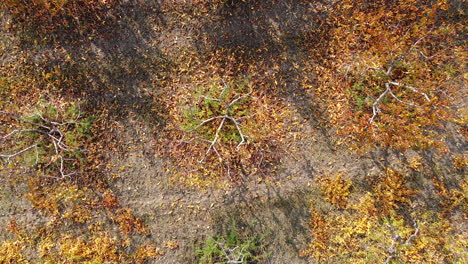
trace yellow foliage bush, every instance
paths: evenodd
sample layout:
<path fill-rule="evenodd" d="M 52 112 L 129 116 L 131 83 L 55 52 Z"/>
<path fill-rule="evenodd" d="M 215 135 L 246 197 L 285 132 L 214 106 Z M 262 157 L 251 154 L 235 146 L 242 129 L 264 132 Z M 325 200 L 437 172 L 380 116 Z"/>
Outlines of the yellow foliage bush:
<path fill-rule="evenodd" d="M 311 217 L 310 224 L 312 240 L 306 248 L 300 252 L 301 255 L 310 257 L 317 263 L 416 263 L 463 263 L 467 260 L 466 243 L 468 236 L 465 232 L 454 232 L 453 223 L 445 217 L 444 212 L 437 212 L 412 209 L 405 217 L 400 213 L 403 208 L 409 209 L 410 198 L 417 193 L 406 186 L 404 174 L 388 169 L 376 183 L 372 191 L 363 195 L 359 201 L 344 208 L 318 209 L 314 203 L 310 207 Z M 325 191 L 323 200 L 330 201 Z M 459 197 L 454 192 L 453 196 Z M 450 193 L 445 189 L 444 193 Z M 335 180 L 341 178 L 336 176 Z"/>
<path fill-rule="evenodd" d="M 380 211 L 381 215 L 387 215 L 393 210 L 399 207 L 398 203 L 403 203 L 410 204 L 409 197 L 415 195 L 417 191 L 407 188 L 405 180 L 404 175 L 401 173 L 388 168 L 385 174 L 381 176 L 381 181 L 375 186 L 373 196 L 375 200 L 375 207 Z"/>
<path fill-rule="evenodd" d="M 325 197 L 325 199 L 334 205 L 340 208 L 346 208 L 348 197 L 350 193 L 351 181 L 343 179 L 343 173 L 339 173 L 332 177 L 323 178 L 320 180 L 322 193 Z"/>
<path fill-rule="evenodd" d="M 461 170 L 467 167 L 468 165 L 468 158 L 461 154 L 457 154 L 459 155 L 455 155 L 452 157 L 454 166 L 456 169 Z"/>
<path fill-rule="evenodd" d="M 25 247 L 22 242 L 16 241 L 3 241 L 0 245 L 0 263 L 7 264 L 24 264 L 29 263 L 23 255 L 22 253 L 25 248 Z"/>
<path fill-rule="evenodd" d="M 122 252 L 121 248 L 126 246 L 120 239 L 111 236 L 107 233 L 97 232 L 88 239 L 84 239 L 80 237 L 76 237 L 71 235 L 65 235 L 59 238 L 59 247 L 57 252 L 50 252 L 50 247 L 54 247 L 54 243 L 49 244 L 49 252 L 43 255 L 42 259 L 50 262 L 51 263 L 81 263 L 85 264 L 104 263 L 146 263 L 148 259 L 155 258 L 165 253 L 151 245 L 144 245 L 137 248 L 133 254 L 127 254 Z"/>
<path fill-rule="evenodd" d="M 64 257 L 63 261 L 75 263 L 89 263 L 120 262 L 120 257 L 117 252 L 119 244 L 116 238 L 112 238 L 104 234 L 96 235 L 87 241 L 80 238 L 76 238 L 69 236 L 63 237 L 60 241 L 60 256 Z"/>

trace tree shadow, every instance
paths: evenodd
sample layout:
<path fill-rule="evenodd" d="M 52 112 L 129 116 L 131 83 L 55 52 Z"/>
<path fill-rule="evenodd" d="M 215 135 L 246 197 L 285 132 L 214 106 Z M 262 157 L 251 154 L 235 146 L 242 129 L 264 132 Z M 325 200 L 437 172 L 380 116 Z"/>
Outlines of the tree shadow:
<path fill-rule="evenodd" d="M 227 0 L 217 9 L 213 11 L 213 18 L 202 25 L 197 34 L 202 36 L 196 44 L 201 58 L 206 54 L 220 53 L 221 67 L 230 68 L 229 73 L 233 75 L 249 74 L 252 69 L 248 66 L 255 65 L 257 79 L 261 80 L 262 89 L 266 89 L 269 95 L 274 96 L 278 99 L 290 103 L 297 112 L 323 135 L 330 149 L 334 149 L 328 130 L 319 128 L 319 120 L 324 119 L 324 110 L 320 103 L 313 94 L 313 89 L 317 85 L 315 72 L 311 65 L 315 63 L 314 49 L 326 46 L 329 39 L 326 20 L 328 14 L 317 6 L 326 5 L 321 1 L 286 1 L 278 0 L 256 1 L 241 1 Z M 231 67 L 232 62 L 224 60 L 232 54 L 236 59 L 235 66 Z"/>
<path fill-rule="evenodd" d="M 259 1 L 261 0 L 243 1 L 227 0 L 213 12 L 212 19 L 201 26 L 199 33 L 206 37 L 207 42 L 198 42 L 199 49 L 217 49 L 221 48 L 230 49 L 235 49 L 242 48 L 246 50 L 254 50 L 267 48 L 273 53 L 277 50 L 281 50 L 286 47 L 293 48 L 299 43 L 310 39 L 315 32 L 318 24 L 317 18 L 324 15 L 316 11 L 310 1 L 293 1 L 273 0 Z"/>
<path fill-rule="evenodd" d="M 48 74 L 52 75 L 44 84 L 49 90 L 73 101 L 83 101 L 87 112 L 94 113 L 104 110 L 116 120 L 125 119 L 131 114 L 141 118 L 151 125 L 164 126 L 162 115 L 164 108 L 156 95 L 164 88 L 160 83 L 169 77 L 167 73 L 172 66 L 170 62 L 152 42 L 157 36 L 152 26 L 165 24 L 158 2 L 131 1 L 113 1 L 108 5 L 97 3 L 95 9 L 85 7 L 74 16 L 64 11 L 35 25 L 13 19 L 19 26 L 15 29 L 20 39 L 20 46 L 32 54 L 30 63 L 36 66 L 35 71 L 39 79 Z M 64 6 L 68 8 L 78 8 L 74 6 Z"/>
<path fill-rule="evenodd" d="M 298 256 L 298 252 L 306 247 L 309 237 L 308 219 L 310 219 L 309 206 L 309 199 L 303 199 L 310 196 L 309 190 L 298 190 L 286 194 L 275 187 L 272 187 L 267 189 L 273 197 L 265 202 L 246 199 L 246 193 L 240 192 L 236 193 L 236 202 L 229 203 L 221 210 L 213 213 L 213 226 L 216 234 L 228 234 L 231 229 L 233 223 L 248 236 L 256 236 L 263 237 L 262 243 L 266 246 L 266 250 L 270 255 L 271 259 L 295 261 L 303 260 Z"/>

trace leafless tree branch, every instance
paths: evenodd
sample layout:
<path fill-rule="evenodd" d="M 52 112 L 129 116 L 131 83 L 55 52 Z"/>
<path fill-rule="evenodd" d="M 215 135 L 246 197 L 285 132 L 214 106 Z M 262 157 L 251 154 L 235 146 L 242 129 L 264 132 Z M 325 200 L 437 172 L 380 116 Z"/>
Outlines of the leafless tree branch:
<path fill-rule="evenodd" d="M 204 157 L 199 161 L 200 163 L 203 162 L 211 150 L 217 142 L 219 137 L 219 134 L 224 125 L 226 118 L 223 118 L 221 122 L 216 131 L 215 136 L 206 152 Z"/>
<path fill-rule="evenodd" d="M 1 142 L 11 138 L 15 135 L 25 133 L 36 133 L 42 135 L 51 142 L 54 148 L 54 154 L 47 166 L 53 163 L 57 160 L 59 161 L 58 168 L 60 176 L 55 178 L 60 178 L 62 179 L 76 174 L 76 172 L 66 172 L 65 163 L 67 161 L 75 161 L 64 156 L 68 153 L 77 150 L 83 151 L 78 148 L 72 148 L 64 143 L 64 134 L 62 127 L 72 124 L 75 124 L 80 117 L 81 113 L 72 121 L 66 121 L 58 122 L 50 120 L 38 113 L 32 115 L 25 118 L 23 118 L 16 114 L 4 111 L 0 111 L 1 114 L 7 114 L 12 116 L 19 121 L 33 126 L 33 128 L 27 129 L 15 129 L 0 138 Z M 0 154 L 0 158 L 4 159 L 8 162 L 13 158 L 18 156 L 35 147 L 36 153 L 36 165 L 39 159 L 38 144 L 36 143 L 17 152 L 12 154 Z M 41 120 L 37 122 L 27 120 L 36 117 L 37 117 Z"/>
<path fill-rule="evenodd" d="M 21 150 L 15 153 L 11 154 L 0 154 L 0 158 L 5 159 L 7 161 L 11 160 L 10 159 L 20 155 L 25 152 L 33 148 L 36 148 L 37 146 L 37 144 L 34 144 Z M 37 164 L 37 160 L 36 158 L 36 162 Z"/>
<path fill-rule="evenodd" d="M 219 98 L 214 98 L 203 95 L 198 97 L 208 100 L 219 102 L 224 105 L 223 114 L 216 116 L 203 120 L 198 120 L 201 122 L 193 128 L 186 132 L 192 132 L 196 130 L 213 121 L 221 119 L 221 121 L 217 128 L 213 140 L 203 140 L 210 144 L 203 157 L 199 162 L 201 163 L 204 162 L 211 151 L 215 150 L 220 160 L 224 161 L 219 153 L 214 146 L 219 142 L 220 133 L 226 124 L 226 121 L 230 121 L 236 128 L 238 134 L 241 140 L 237 146 L 237 150 L 243 145 L 245 145 L 248 137 L 244 134 L 241 128 L 242 125 L 240 121 L 246 118 L 246 116 L 236 118 L 230 114 L 230 111 L 233 106 L 242 99 L 245 98 L 250 97 L 252 91 L 249 91 L 248 93 L 240 95 L 233 99 L 229 102 L 224 101 L 223 99 Z M 221 97 L 224 92 L 227 88 L 227 84 L 224 82 L 224 87 L 220 94 L 220 98 Z M 190 139 L 192 140 L 180 142 L 185 143 L 191 142 L 194 138 Z M 230 171 L 229 165 L 226 165 L 228 171 Z"/>
<path fill-rule="evenodd" d="M 415 229 L 414 233 L 408 237 L 409 238 L 405 241 L 404 245 L 408 245 L 411 244 L 412 241 L 416 238 L 419 233 L 419 231 L 420 229 L 418 224 L 416 220 L 414 220 L 414 224 L 413 225 Z"/>
<path fill-rule="evenodd" d="M 391 85 L 401 87 L 403 87 L 410 90 L 415 93 L 422 95 L 425 99 L 426 101 L 430 102 L 430 100 L 429 96 L 425 93 L 418 90 L 417 88 L 403 84 L 400 83 L 395 81 L 389 81 L 384 84 L 386 90 L 379 95 L 379 96 L 374 102 L 372 106 L 373 114 L 371 118 L 369 119 L 369 123 L 373 123 L 377 115 L 381 112 L 378 106 L 379 102 L 388 94 L 400 103 L 403 103 L 413 107 L 419 107 L 418 105 L 405 101 L 402 100 L 395 95 L 391 88 Z M 392 68 L 389 68 L 386 72 L 385 70 L 384 72 L 382 68 L 374 67 L 369 67 L 369 69 L 380 71 L 381 71 L 388 76 L 390 76 Z"/>
<path fill-rule="evenodd" d="M 398 255 L 398 250 L 397 245 L 399 244 L 405 246 L 406 246 L 410 245 L 412 241 L 416 238 L 419 233 L 419 227 L 416 220 L 414 220 L 414 225 L 415 231 L 408 238 L 404 243 L 403 240 L 401 236 L 397 234 L 396 233 L 394 227 L 388 224 L 387 225 L 387 226 L 390 230 L 392 238 L 391 246 L 387 249 L 390 255 L 386 258 L 384 264 L 389 264 L 392 259 L 393 259 L 399 262 L 399 263 L 403 263 L 403 262 Z"/>
<path fill-rule="evenodd" d="M 220 248 L 224 254 L 227 260 L 226 264 L 240 264 L 244 263 L 245 257 L 244 251 L 246 247 L 247 246 L 242 247 L 239 251 L 239 246 L 235 246 L 234 248 L 230 249 L 225 247 L 223 243 L 217 242 L 217 244 Z"/>
<path fill-rule="evenodd" d="M 373 123 L 377 115 L 381 112 L 378 106 L 379 102 L 388 94 L 400 103 L 404 103 L 413 107 L 419 107 L 418 105 L 405 101 L 397 97 L 391 88 L 391 85 L 408 89 L 415 93 L 422 95 L 426 101 L 430 102 L 431 101 L 429 97 L 426 93 L 422 92 L 417 88 L 408 85 L 392 80 L 390 80 L 383 85 L 385 85 L 385 89 L 374 102 L 372 106 L 373 113 L 370 119 L 369 118 L 369 123 Z M 360 74 L 365 74 L 368 70 L 372 70 L 377 71 L 382 73 L 386 76 L 391 79 L 391 75 L 394 68 L 397 63 L 403 59 L 413 50 L 419 51 L 423 56 L 424 58 L 429 59 L 433 58 L 434 56 L 429 57 L 416 48 L 419 43 L 430 35 L 428 33 L 417 40 L 409 47 L 407 51 L 399 55 L 389 63 L 389 65 L 385 70 L 385 67 L 368 67 Z"/>
<path fill-rule="evenodd" d="M 378 107 L 378 104 L 385 96 L 390 90 L 388 85 L 386 85 L 386 89 L 387 88 L 374 102 L 372 106 L 373 112 L 373 114 L 371 118 L 370 119 L 370 123 L 374 123 L 373 122 L 378 113 L 382 112 L 381 111 Z"/>
<path fill-rule="evenodd" d="M 426 101 L 430 102 L 430 99 L 426 93 L 421 92 L 417 89 L 411 86 L 405 85 L 397 82 L 391 81 L 389 82 L 388 83 L 392 85 L 399 86 L 409 89 L 415 93 L 419 93 L 419 94 L 423 95 L 426 100 Z"/>

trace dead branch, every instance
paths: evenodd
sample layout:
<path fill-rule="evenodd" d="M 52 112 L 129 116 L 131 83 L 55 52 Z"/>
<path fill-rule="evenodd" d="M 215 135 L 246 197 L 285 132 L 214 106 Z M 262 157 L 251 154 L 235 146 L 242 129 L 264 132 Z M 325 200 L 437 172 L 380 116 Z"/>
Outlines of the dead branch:
<path fill-rule="evenodd" d="M 228 116 L 227 119 L 231 120 L 235 125 L 240 137 L 241 137 L 241 142 L 237 145 L 237 149 L 239 149 L 239 147 L 245 144 L 246 140 L 246 136 L 243 134 L 241 129 L 240 128 L 241 125 L 240 124 L 238 121 L 238 119 L 236 119 L 230 116 Z"/>
<path fill-rule="evenodd" d="M 208 146 L 198 161 L 199 164 L 205 162 L 210 154 L 216 155 L 226 169 L 227 178 L 231 179 L 232 164 L 222 154 L 220 149 L 222 131 L 229 125 L 235 128 L 235 132 L 239 137 L 239 141 L 235 150 L 239 151 L 240 147 L 247 144 L 249 137 L 245 135 L 242 126 L 245 119 L 255 116 L 257 113 L 249 115 L 236 116 L 236 112 L 232 109 L 243 99 L 250 98 L 257 99 L 252 94 L 252 89 L 241 94 L 236 94 L 235 96 L 229 97 L 225 94 L 229 88 L 228 84 L 222 79 L 223 85 L 222 90 L 218 93 L 214 95 L 201 95 L 197 96 L 198 100 L 217 102 L 217 115 L 204 119 L 198 119 L 192 116 L 192 120 L 197 121 L 196 125 L 186 130 L 181 139 L 176 141 L 177 142 L 175 146 L 179 146 L 182 144 L 189 144 L 195 141 L 206 143 Z M 208 139 L 202 135 L 190 134 L 190 133 L 205 127 L 207 126 L 214 131 L 214 135 Z M 262 154 L 261 161 L 263 160 L 263 152 Z"/>
<path fill-rule="evenodd" d="M 376 116 L 381 112 L 379 108 L 378 109 L 378 104 L 388 93 L 389 95 L 400 103 L 406 104 L 413 107 L 421 107 L 417 105 L 406 101 L 402 100 L 395 95 L 390 85 L 399 86 L 406 88 L 414 92 L 415 93 L 421 94 L 426 100 L 426 101 L 430 102 L 430 99 L 426 93 L 422 92 L 421 92 L 417 89 L 411 86 L 408 86 L 394 81 L 390 81 L 386 83 L 385 84 L 385 91 L 379 95 L 379 96 L 374 102 L 372 106 L 373 112 L 373 116 L 368 120 L 370 121 L 368 122 L 372 124 Z"/>
<path fill-rule="evenodd" d="M 224 119 L 227 117 L 225 116 L 216 116 L 211 118 L 210 118 L 203 121 L 198 125 L 196 127 L 189 130 L 186 132 L 191 132 L 198 129 L 204 125 L 214 120 L 219 119 Z"/>
<path fill-rule="evenodd" d="M 34 144 L 21 150 L 15 153 L 11 154 L 0 154 L 0 158 L 3 159 L 4 159 L 8 162 L 10 159 L 20 155 L 25 152 L 33 148 L 37 148 L 37 144 Z M 36 159 L 36 165 L 37 163 L 37 157 Z"/>
<path fill-rule="evenodd" d="M 419 229 L 420 229 L 418 225 L 416 220 L 414 220 L 414 224 L 413 225 L 415 229 L 414 233 L 408 237 L 408 238 L 405 242 L 404 244 L 405 246 L 411 244 L 412 241 L 416 238 L 419 233 Z"/>
<path fill-rule="evenodd" d="M 227 260 L 226 264 L 240 264 L 244 263 L 245 256 L 244 253 L 243 253 L 246 247 L 247 246 L 242 247 L 239 251 L 239 246 L 235 246 L 234 248 L 230 249 L 225 247 L 223 243 L 217 242 L 217 244 L 220 248 L 224 254 Z"/>
<path fill-rule="evenodd" d="M 431 56 L 426 55 L 425 53 L 418 49 L 414 48 L 414 50 L 418 52 L 423 58 L 427 60 L 431 60 L 439 55 L 436 54 Z"/>
<path fill-rule="evenodd" d="M 414 224 L 413 225 L 415 229 L 415 231 L 408 238 L 404 243 L 400 235 L 396 234 L 394 227 L 388 224 L 387 225 L 387 226 L 390 230 L 392 238 L 391 246 L 387 249 L 390 255 L 386 258 L 384 264 L 389 264 L 392 259 L 394 259 L 400 263 L 404 262 L 399 258 L 397 245 L 399 244 L 403 246 L 407 246 L 411 244 L 412 241 L 416 238 L 419 233 L 419 227 L 416 220 L 414 220 Z"/>
<path fill-rule="evenodd" d="M 201 161 L 200 159 L 200 163 L 204 161 L 206 157 L 217 142 L 219 137 L 219 134 L 224 125 L 226 118 L 223 118 L 221 122 L 216 131 L 215 136 L 205 154 L 205 155 Z"/>
<path fill-rule="evenodd" d="M 34 128 L 26 129 L 15 129 L 0 138 L 1 142 L 12 138 L 14 135 L 26 133 L 35 133 L 44 136 L 46 140 L 52 143 L 54 151 L 50 161 L 47 165 L 48 166 L 58 160 L 59 162 L 58 167 L 59 177 L 52 177 L 54 178 L 61 179 L 69 177 L 77 173 L 75 171 L 67 172 L 65 162 L 76 160 L 64 157 L 69 153 L 77 150 L 84 151 L 83 149 L 69 147 L 64 141 L 65 135 L 64 137 L 63 127 L 71 124 L 75 124 L 82 114 L 80 113 L 77 118 L 71 121 L 66 121 L 58 122 L 47 119 L 39 113 L 34 114 L 25 118 L 23 118 L 16 114 L 3 111 L 0 111 L 1 114 L 7 114 L 13 116 L 17 121 L 31 125 Z M 36 166 L 39 160 L 38 153 L 38 143 L 29 146 L 21 150 L 11 154 L 0 154 L 0 158 L 10 162 L 11 159 L 20 155 L 34 148 L 36 151 Z M 28 120 L 37 116 L 41 121 L 37 122 Z"/>
<path fill-rule="evenodd" d="M 372 106 L 373 111 L 373 115 L 370 119 L 370 123 L 374 123 L 373 122 L 378 113 L 382 112 L 381 111 L 378 107 L 378 104 L 381 99 L 389 92 L 389 87 L 387 84 L 387 89 L 375 100 Z"/>
<path fill-rule="evenodd" d="M 418 105 L 405 101 L 397 97 L 391 88 L 391 85 L 405 88 L 415 93 L 423 96 L 427 102 L 431 101 L 429 97 L 426 93 L 422 92 L 417 88 L 392 80 L 384 83 L 385 89 L 374 102 L 372 106 L 373 113 L 370 119 L 369 118 L 369 123 L 373 123 L 377 115 L 381 112 L 378 106 L 379 102 L 388 94 L 400 103 L 403 103 L 413 107 L 419 107 Z M 367 67 L 362 74 L 363 74 L 369 70 L 377 71 L 382 73 L 386 76 L 391 79 L 391 75 L 394 68 L 397 63 L 401 60 L 406 57 L 407 54 L 413 50 L 417 50 L 427 59 L 431 59 L 433 57 L 428 57 L 422 52 L 416 49 L 416 46 L 424 39 L 430 35 L 427 34 L 415 41 L 411 46 L 405 53 L 401 54 L 394 59 L 389 65 L 387 69 L 383 67 Z"/>
<path fill-rule="evenodd" d="M 373 114 L 371 118 L 369 119 L 369 123 L 373 123 L 377 115 L 381 112 L 378 107 L 378 103 L 388 94 L 400 103 L 403 103 L 413 107 L 419 107 L 418 105 L 402 100 L 396 96 L 391 88 L 391 85 L 408 89 L 415 93 L 422 95 L 426 101 L 430 102 L 429 96 L 425 93 L 414 87 L 391 80 L 384 84 L 385 88 L 386 88 L 384 92 L 382 92 L 379 96 L 374 102 L 372 106 Z M 393 62 L 387 70 L 383 68 L 377 67 L 368 67 L 368 69 L 382 72 L 388 77 L 390 78 L 394 65 Z M 421 39 L 417 41 L 418 43 Z"/>
<path fill-rule="evenodd" d="M 401 243 L 401 236 L 395 233 L 394 227 L 388 224 L 387 223 L 387 228 L 388 226 L 391 232 L 392 238 L 392 240 L 391 245 L 388 250 L 388 251 L 390 255 L 389 255 L 384 263 L 385 264 L 389 264 L 392 259 L 400 260 L 399 259 L 397 255 L 397 247 L 396 249 L 397 242 Z"/>
<path fill-rule="evenodd" d="M 220 98 L 216 98 L 211 97 L 203 95 L 199 96 L 199 98 L 203 98 L 205 100 L 214 101 L 224 104 L 223 115 L 216 116 L 203 120 L 198 120 L 201 122 L 196 126 L 186 132 L 192 132 L 200 128 L 213 121 L 221 119 L 221 121 L 217 128 L 214 136 L 212 140 L 201 140 L 208 143 L 210 143 L 203 157 L 199 162 L 200 163 L 204 162 L 209 154 L 213 149 L 215 151 L 220 160 L 224 161 L 219 153 L 215 147 L 219 140 L 220 133 L 229 120 L 236 128 L 238 134 L 241 140 L 237 146 L 237 150 L 243 145 L 245 145 L 248 137 L 244 134 L 241 128 L 241 121 L 247 117 L 244 116 L 236 118 L 229 113 L 234 104 L 243 99 L 251 96 L 252 91 L 249 91 L 248 93 L 240 95 L 228 102 Z M 224 82 L 224 87 L 220 94 L 221 97 L 224 92 L 227 88 L 227 84 Z M 191 142 L 194 138 L 189 140 L 181 141 L 181 143 L 186 143 Z M 229 165 L 226 165 L 229 172 L 230 170 Z"/>
<path fill-rule="evenodd" d="M 426 93 L 421 92 L 417 89 L 413 87 L 403 84 L 397 82 L 391 81 L 392 82 L 387 82 L 392 85 L 399 86 L 409 89 L 415 93 L 419 93 L 419 94 L 423 95 L 426 100 L 426 101 L 430 102 L 430 99 Z"/>

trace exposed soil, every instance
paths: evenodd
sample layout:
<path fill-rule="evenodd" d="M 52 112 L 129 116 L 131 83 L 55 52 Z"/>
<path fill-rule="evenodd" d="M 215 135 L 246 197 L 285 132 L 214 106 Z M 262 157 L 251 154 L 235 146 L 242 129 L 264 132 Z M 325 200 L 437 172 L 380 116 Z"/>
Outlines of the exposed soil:
<path fill-rule="evenodd" d="M 179 10 L 167 10 L 163 1 L 148 1 L 140 6 L 128 7 L 129 13 L 111 30 L 88 41 L 82 41 L 79 47 L 65 41 L 63 47 L 79 56 L 83 54 L 97 59 L 89 67 L 109 67 L 86 80 L 92 88 L 104 84 L 120 88 L 103 91 L 96 88 L 96 97 L 81 98 L 93 105 L 118 105 L 120 112 L 115 114 L 120 130 L 114 132 L 122 144 L 120 153 L 107 153 L 112 168 L 108 174 L 119 174 L 111 187 L 119 198 L 120 204 L 130 208 L 143 219 L 150 232 L 145 238 L 162 247 L 167 241 L 175 241 L 181 244 L 175 249 L 162 248 L 167 252 L 152 263 L 196 263 L 195 251 L 207 236 L 228 232 L 233 222 L 246 233 L 263 235 L 268 257 L 267 263 L 309 263 L 308 259 L 300 257 L 298 253 L 309 241 L 309 201 L 320 195 L 315 180 L 319 177 L 340 172 L 357 182 L 357 188 L 365 189 L 369 181 L 381 173 L 390 164 L 397 168 L 416 153 L 411 151 L 405 153 L 378 151 L 360 155 L 331 140 L 333 133 L 319 126 L 314 109 L 314 99 L 299 85 L 302 80 L 315 78 L 297 70 L 294 65 L 310 64 L 309 57 L 297 43 L 311 32 L 325 14 L 316 13 L 312 1 L 256 1 L 257 5 L 254 9 L 239 1 L 228 1 L 214 10 L 181 1 Z M 297 138 L 283 157 L 275 172 L 268 177 L 250 178 L 228 188 L 200 190 L 179 186 L 170 181 L 171 175 L 164 165 L 167 161 L 157 157 L 153 138 L 160 136 L 157 131 L 164 126 L 164 110 L 155 97 L 165 91 L 162 87 L 156 86 L 143 89 L 142 83 L 165 82 L 175 77 L 176 69 L 184 59 L 180 52 L 197 53 L 203 59 L 208 52 L 222 48 L 243 49 L 269 62 L 280 55 L 289 58 L 282 62 L 280 71 L 284 82 L 277 92 L 279 100 L 289 103 L 301 125 L 294 128 Z M 0 178 L 0 230 L 4 230 L 10 219 L 14 218 L 33 223 L 46 221 L 32 211 L 28 200 L 23 197 L 25 186 L 9 183 L 9 176 Z M 459 151 L 466 149 L 466 142 L 454 140 L 452 146 Z M 427 159 L 442 166 L 445 159 L 435 158 L 429 152 Z M 46 46 L 34 51 L 38 57 L 54 48 Z M 139 65 L 136 69 L 126 71 L 126 64 Z M 0 240 L 9 235 L 0 231 Z M 463 178 L 462 172 L 456 172 L 456 178 Z M 444 173 L 450 169 L 441 169 L 437 174 Z M 192 82 L 188 76 L 184 84 Z M 265 77 L 271 69 L 265 68 Z"/>

